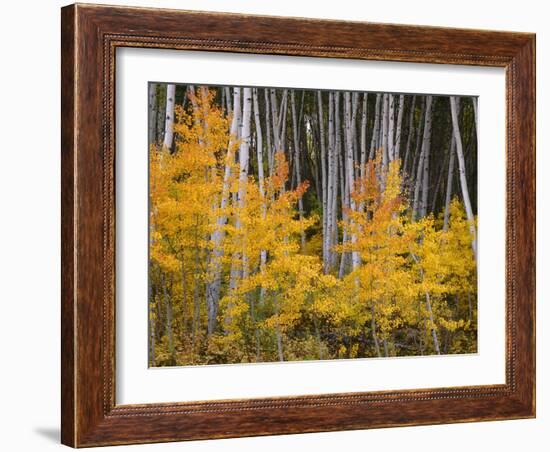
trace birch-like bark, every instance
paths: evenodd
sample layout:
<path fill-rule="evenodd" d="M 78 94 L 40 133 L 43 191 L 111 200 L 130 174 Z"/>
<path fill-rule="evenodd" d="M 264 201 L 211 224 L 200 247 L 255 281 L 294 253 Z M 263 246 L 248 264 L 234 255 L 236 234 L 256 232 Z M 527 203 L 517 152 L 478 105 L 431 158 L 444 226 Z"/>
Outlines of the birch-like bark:
<path fill-rule="evenodd" d="M 350 104 L 350 93 L 346 92 L 344 95 L 345 121 L 346 139 L 346 158 L 345 173 L 347 191 L 346 196 L 349 209 L 354 213 L 356 210 L 356 204 L 351 194 L 354 184 L 354 169 L 355 165 L 354 161 L 353 144 L 353 137 L 352 126 L 354 123 L 353 113 L 350 111 L 352 107 Z M 352 269 L 355 270 L 360 264 L 360 259 L 358 251 L 352 251 Z M 355 232 L 351 232 L 351 239 L 353 250 L 357 240 L 357 236 Z M 355 231 L 355 224 L 352 218 L 350 222 L 350 227 L 351 231 Z"/>
<path fill-rule="evenodd" d="M 295 90 L 291 90 L 291 111 L 293 127 L 294 160 L 295 175 L 296 179 L 297 186 L 301 186 L 300 150 L 299 146 L 297 117 L 296 117 L 295 94 Z M 301 196 L 298 199 L 298 208 L 300 221 L 302 221 L 304 212 L 303 207 L 303 200 Z M 305 248 L 305 233 L 302 229 L 301 234 L 301 249 L 304 250 Z"/>
<path fill-rule="evenodd" d="M 366 173 L 367 151 L 367 136 L 368 114 L 368 94 L 364 93 L 363 97 L 362 108 L 361 122 L 360 133 L 360 159 L 359 172 L 358 176 L 361 181 L 365 180 Z M 365 205 L 363 200 L 358 207 L 360 212 L 364 212 Z M 361 183 L 361 193 L 364 193 L 364 185 L 365 184 Z"/>
<path fill-rule="evenodd" d="M 257 88 L 253 88 L 253 95 L 254 117 L 255 121 L 256 141 L 257 152 L 258 172 L 258 179 L 260 194 L 262 198 L 265 198 L 264 173 L 263 141 L 263 137 L 260 118 L 260 114 L 258 98 L 258 92 Z M 263 207 L 265 211 L 265 204 Z"/>
<path fill-rule="evenodd" d="M 392 94 L 388 94 L 388 113 L 387 111 L 388 117 L 388 161 L 392 161 L 395 159 L 394 152 L 394 143 L 395 123 L 394 118 L 395 120 L 395 96 Z"/>
<path fill-rule="evenodd" d="M 271 89 L 270 91 L 271 117 L 272 121 L 273 139 L 273 157 L 276 152 L 280 150 L 279 147 L 279 127 L 277 109 L 277 98 L 275 89 Z"/>
<path fill-rule="evenodd" d="M 450 104 L 453 127 L 455 138 L 459 173 L 459 177 L 467 219 L 469 223 L 469 227 L 472 238 L 472 248 L 477 263 L 477 236 L 474 217 L 469 194 L 466 175 L 466 171 L 463 150 L 462 142 L 458 120 L 458 112 L 459 100 L 454 96 L 450 96 Z"/>
<path fill-rule="evenodd" d="M 421 191 L 423 179 L 425 148 L 423 144 L 423 140 L 420 139 L 421 133 L 420 126 L 424 126 L 421 128 L 425 129 L 426 119 L 426 112 L 427 98 L 426 98 L 422 108 L 421 122 L 418 128 L 417 134 L 416 153 L 420 152 L 417 163 L 416 169 L 416 173 L 414 181 L 413 207 L 412 212 L 412 219 L 415 220 L 417 219 L 421 210 Z"/>
<path fill-rule="evenodd" d="M 319 90 L 317 93 L 318 117 L 319 125 L 319 139 L 321 151 L 320 161 L 321 159 L 321 181 L 322 203 L 322 216 L 323 242 L 322 251 L 324 267 L 326 267 L 326 263 L 328 260 L 328 254 L 326 236 L 327 238 L 327 216 L 328 212 L 327 203 L 327 178 L 325 138 L 322 92 Z"/>
<path fill-rule="evenodd" d="M 422 156 L 421 150 L 422 140 L 422 135 L 424 124 L 426 102 L 425 97 L 421 97 L 421 109 L 419 123 L 417 127 L 416 134 L 416 140 L 414 150 L 415 148 L 413 164 L 411 168 L 411 184 L 417 180 L 415 178 L 413 181 L 412 177 L 414 174 L 414 169 L 418 166 L 420 157 Z"/>
<path fill-rule="evenodd" d="M 388 162 L 388 94 L 383 94 L 382 101 L 382 166 L 384 169 L 387 168 Z"/>
<path fill-rule="evenodd" d="M 377 144 L 379 140 L 380 128 L 380 114 L 381 94 L 376 94 L 375 110 L 375 114 L 370 148 L 368 160 L 372 160 L 373 159 L 377 150 Z"/>
<path fill-rule="evenodd" d="M 341 154 L 341 126 L 340 122 L 341 118 L 340 113 L 340 94 L 337 90 L 334 94 L 334 131 L 335 135 L 334 142 L 335 147 L 334 160 L 334 178 L 335 180 L 333 194 L 334 199 L 332 205 L 333 210 L 332 215 L 332 235 L 331 239 L 332 247 L 338 243 L 338 225 L 337 227 L 338 215 L 338 158 Z M 332 259 L 331 266 L 336 265 L 336 253 L 332 253 Z M 341 196 L 344 197 L 344 192 L 341 190 Z"/>
<path fill-rule="evenodd" d="M 272 176 L 273 174 L 273 160 L 274 156 L 271 138 L 271 110 L 269 97 L 267 89 L 264 89 L 265 111 L 266 114 L 265 119 L 266 126 L 267 158 L 268 167 L 269 175 Z"/>
<path fill-rule="evenodd" d="M 368 94 L 364 93 L 363 97 L 362 108 L 361 124 L 360 135 L 360 178 L 363 180 L 365 176 L 365 168 L 367 156 L 367 134 L 368 112 Z"/>
<path fill-rule="evenodd" d="M 416 96 L 412 97 L 409 115 L 408 129 L 407 136 L 407 141 L 404 160 L 402 168 L 404 172 L 408 172 L 408 163 L 411 152 L 412 140 L 414 133 L 414 114 L 415 108 Z"/>
<path fill-rule="evenodd" d="M 455 158 L 455 154 L 456 140 L 453 132 L 449 152 L 449 163 L 446 190 L 445 204 L 444 217 L 443 230 L 447 232 L 449 225 L 449 215 L 450 205 L 452 194 L 452 188 L 454 172 Z"/>
<path fill-rule="evenodd" d="M 157 117 L 156 132 L 157 130 L 156 139 L 156 144 L 162 145 L 164 138 L 165 125 L 166 111 L 166 93 L 163 94 L 162 87 L 159 83 L 157 86 Z"/>
<path fill-rule="evenodd" d="M 249 156 L 251 136 L 251 118 L 252 92 L 252 88 L 243 88 L 243 104 L 242 121 L 239 152 L 239 176 L 237 198 L 237 202 L 238 212 L 236 216 L 235 227 L 239 234 L 242 228 L 241 215 L 240 211 L 244 208 L 247 189 L 249 162 Z M 242 276 L 244 267 L 246 268 L 247 257 L 243 250 L 234 254 L 230 274 L 230 289 L 237 288 L 237 280 Z M 232 320 L 226 316 L 226 324 Z"/>
<path fill-rule="evenodd" d="M 233 115 L 230 132 L 230 137 L 225 162 L 224 174 L 220 205 L 220 214 L 216 221 L 216 230 L 211 234 L 212 248 L 212 253 L 210 263 L 210 273 L 206 289 L 207 305 L 207 314 L 208 318 L 207 331 L 208 335 L 212 334 L 215 330 L 216 326 L 221 286 L 221 273 L 222 269 L 221 260 L 223 253 L 222 243 L 225 236 L 225 231 L 224 227 L 227 220 L 226 210 L 229 199 L 229 180 L 231 176 L 231 167 L 234 160 L 234 150 L 238 137 L 239 132 L 238 127 L 240 121 L 241 103 L 241 88 L 234 88 L 233 105 Z"/>
<path fill-rule="evenodd" d="M 422 188 L 422 196 L 420 206 L 420 217 L 424 217 L 427 213 L 429 182 L 429 168 L 430 158 L 432 113 L 433 97 L 429 94 L 426 98 L 426 105 L 425 120 L 422 145 L 423 159 Z"/>
<path fill-rule="evenodd" d="M 281 104 L 278 123 L 279 125 L 279 150 L 285 153 L 286 149 L 286 133 L 288 102 L 288 91 L 286 88 L 283 92 L 283 98 Z"/>
<path fill-rule="evenodd" d="M 333 208 L 334 198 L 333 193 L 335 189 L 335 179 L 334 156 L 335 152 L 334 145 L 334 104 L 333 102 L 334 96 L 333 92 L 329 92 L 329 100 L 328 105 L 329 109 L 328 114 L 328 153 L 327 186 L 327 198 L 326 202 L 327 208 L 325 213 L 326 219 L 326 233 L 324 237 L 324 247 L 326 251 L 326 258 L 324 262 L 324 272 L 329 273 L 331 269 L 332 255 L 332 229 L 333 223 L 332 218 L 334 209 Z"/>
<path fill-rule="evenodd" d="M 345 163 L 345 156 L 343 160 L 342 152 L 338 152 L 338 176 L 340 188 L 341 214 L 342 222 L 347 225 L 348 221 L 348 214 L 347 210 L 349 206 L 347 179 L 345 175 L 346 171 L 344 167 Z M 340 254 L 340 262 L 338 276 L 339 280 L 343 278 L 345 272 L 347 259 L 349 254 L 347 251 Z M 348 241 L 348 228 L 344 226 L 342 236 L 342 245 Z M 344 155 L 346 152 L 346 146 L 344 142 Z"/>
<path fill-rule="evenodd" d="M 260 114 L 258 98 L 258 92 L 257 88 L 253 88 L 253 101 L 256 137 L 256 145 L 258 168 L 258 182 L 260 194 L 262 201 L 262 217 L 265 221 L 266 215 L 265 187 L 264 184 L 264 168 L 263 145 L 263 138 L 260 118 Z M 255 309 L 253 300 L 251 299 L 250 304 L 251 316 L 255 329 L 257 362 L 259 360 L 260 354 L 260 331 L 256 326 Z M 267 258 L 267 251 L 262 249 L 260 252 L 260 262 L 259 266 L 261 274 L 265 273 L 265 269 Z M 263 305 L 263 303 L 265 292 L 264 288 L 262 287 L 259 294 L 258 305 Z"/>
<path fill-rule="evenodd" d="M 224 90 L 226 102 L 227 115 L 231 115 L 233 112 L 231 100 L 231 94 L 230 89 L 229 87 L 225 87 Z"/>
<path fill-rule="evenodd" d="M 404 110 L 404 95 L 399 95 L 399 104 L 397 116 L 397 121 L 394 146 L 393 157 L 395 159 L 399 159 L 401 155 L 401 143 L 402 129 L 402 125 Z"/>
<path fill-rule="evenodd" d="M 255 123 L 258 170 L 258 179 L 260 195 L 262 199 L 262 215 L 264 219 L 266 215 L 265 192 L 265 178 L 264 167 L 263 144 L 263 137 L 260 118 L 260 114 L 258 98 L 258 91 L 255 87 L 253 91 L 253 99 Z M 266 250 L 261 250 L 261 269 L 265 268 L 266 258 Z"/>
<path fill-rule="evenodd" d="M 173 138 L 174 118 L 175 94 L 175 84 L 168 84 L 167 87 L 166 104 L 165 127 L 163 146 L 166 150 L 171 150 L 173 142 Z"/>
<path fill-rule="evenodd" d="M 352 135 L 353 157 L 354 163 L 353 172 L 354 176 L 354 180 L 358 178 L 359 162 L 360 162 L 358 141 L 357 124 L 357 116 L 359 108 L 359 93 L 353 92 L 351 97 L 352 101 L 351 106 L 351 119 L 350 130 Z M 348 191 L 353 192 L 353 186 L 350 186 Z"/>
<path fill-rule="evenodd" d="M 148 128 L 148 142 L 149 146 L 156 143 L 157 127 L 157 83 L 149 83 L 149 105 Z"/>

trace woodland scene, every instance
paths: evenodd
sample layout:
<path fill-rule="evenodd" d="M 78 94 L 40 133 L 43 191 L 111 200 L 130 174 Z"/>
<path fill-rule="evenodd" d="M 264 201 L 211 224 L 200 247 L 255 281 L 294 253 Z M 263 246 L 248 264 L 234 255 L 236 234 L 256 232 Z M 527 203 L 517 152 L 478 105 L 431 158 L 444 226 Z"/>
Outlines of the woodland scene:
<path fill-rule="evenodd" d="M 149 83 L 149 185 L 149 363 L 150 367 L 389 357 L 475 353 L 477 349 L 477 97 L 253 87 Z"/>

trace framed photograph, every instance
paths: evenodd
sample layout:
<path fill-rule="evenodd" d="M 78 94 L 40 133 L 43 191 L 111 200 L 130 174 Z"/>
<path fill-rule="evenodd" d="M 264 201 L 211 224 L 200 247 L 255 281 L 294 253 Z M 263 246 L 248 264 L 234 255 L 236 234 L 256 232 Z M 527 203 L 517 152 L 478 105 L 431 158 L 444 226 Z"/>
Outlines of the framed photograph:
<path fill-rule="evenodd" d="M 535 38 L 534 34 L 75 4 L 62 8 L 62 443 L 78 447 L 523 418 L 535 417 Z"/>

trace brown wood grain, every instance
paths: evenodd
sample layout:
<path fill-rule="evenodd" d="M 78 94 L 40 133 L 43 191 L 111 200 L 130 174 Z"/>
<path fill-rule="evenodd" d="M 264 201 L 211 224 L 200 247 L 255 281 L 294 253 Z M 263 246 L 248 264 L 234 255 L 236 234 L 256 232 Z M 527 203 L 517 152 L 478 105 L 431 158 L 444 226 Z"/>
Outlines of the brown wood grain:
<path fill-rule="evenodd" d="M 62 442 L 73 447 L 322 431 L 534 417 L 535 411 L 535 38 L 534 34 L 349 22 L 103 6 L 78 4 L 62 8 Z M 220 401 L 119 406 L 115 404 L 114 320 L 115 316 L 115 211 L 114 72 L 116 48 L 125 46 L 361 59 L 506 67 L 507 142 L 506 293 L 506 381 L 505 385 Z"/>

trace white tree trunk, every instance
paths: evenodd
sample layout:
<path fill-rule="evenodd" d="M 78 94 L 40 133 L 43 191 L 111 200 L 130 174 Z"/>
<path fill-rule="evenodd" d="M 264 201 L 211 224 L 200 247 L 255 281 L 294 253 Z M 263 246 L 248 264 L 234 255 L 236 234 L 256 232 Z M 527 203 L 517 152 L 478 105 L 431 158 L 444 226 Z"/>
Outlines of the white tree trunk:
<path fill-rule="evenodd" d="M 215 231 L 211 234 L 212 248 L 212 253 L 210 265 L 210 274 L 206 289 L 207 305 L 207 314 L 208 318 L 207 331 L 209 335 L 214 332 L 216 325 L 220 294 L 221 284 L 221 276 L 222 266 L 220 261 L 223 254 L 222 242 L 225 236 L 225 232 L 224 228 L 227 218 L 225 211 L 228 205 L 229 197 L 229 181 L 231 174 L 231 166 L 234 161 L 234 148 L 237 141 L 238 141 L 241 106 L 241 88 L 234 88 L 233 105 L 233 116 L 231 124 L 229 143 L 225 161 L 224 174 L 220 205 L 221 214 L 217 218 Z"/>
<path fill-rule="evenodd" d="M 270 89 L 270 95 L 271 113 L 273 136 L 273 156 L 279 149 L 279 129 L 277 108 L 277 97 L 275 89 Z"/>
<path fill-rule="evenodd" d="M 258 172 L 258 179 L 260 194 L 263 199 L 265 196 L 265 191 L 264 180 L 265 176 L 263 159 L 264 161 L 263 152 L 263 137 L 260 119 L 260 115 L 258 97 L 258 92 L 257 88 L 253 88 L 253 95 L 254 117 L 255 121 L 256 141 L 257 152 Z"/>
<path fill-rule="evenodd" d="M 445 201 L 444 220 L 443 229 L 444 231 L 448 230 L 449 222 L 449 213 L 450 205 L 452 194 L 452 188 L 454 172 L 455 158 L 455 152 L 456 142 L 455 137 L 453 132 L 449 152 L 449 162 Z"/>
<path fill-rule="evenodd" d="M 175 84 L 168 84 L 167 87 L 166 104 L 165 127 L 163 146 L 165 149 L 169 150 L 172 148 L 173 140 L 174 116 L 175 88 Z"/>
<path fill-rule="evenodd" d="M 405 152 L 405 156 L 402 167 L 404 172 L 406 172 L 408 168 L 408 163 L 411 152 L 412 140 L 414 133 L 413 126 L 414 128 L 414 114 L 415 108 L 416 96 L 412 97 L 409 115 L 408 131 L 406 148 Z M 403 179 L 405 181 L 406 174 Z"/>
<path fill-rule="evenodd" d="M 151 145 L 156 143 L 156 139 L 157 111 L 157 83 L 149 83 L 149 105 L 148 128 L 148 144 Z"/>
<path fill-rule="evenodd" d="M 362 180 L 365 175 L 365 167 L 367 156 L 367 137 L 368 109 L 368 94 L 364 93 L 363 97 L 362 108 L 360 139 L 360 176 Z"/>
<path fill-rule="evenodd" d="M 298 186 L 301 185 L 300 151 L 299 148 L 298 123 L 296 114 L 295 99 L 295 90 L 291 90 L 291 111 L 293 127 L 294 158 L 294 164 L 296 181 Z M 298 202 L 299 218 L 303 221 L 303 201 L 302 197 L 299 197 Z M 301 234 L 301 245 L 302 251 L 305 247 L 305 233 L 302 229 Z"/>
<path fill-rule="evenodd" d="M 335 136 L 334 141 L 335 151 L 333 155 L 334 161 L 333 169 L 334 169 L 333 201 L 332 206 L 333 210 L 332 215 L 332 229 L 331 246 L 338 244 L 338 228 L 337 224 L 338 220 L 338 180 L 339 156 L 341 156 L 341 130 L 340 99 L 340 92 L 336 91 L 334 93 L 334 130 Z M 336 263 L 337 254 L 332 252 L 332 260 L 331 264 L 333 267 Z M 343 190 L 341 190 L 341 197 L 345 197 Z"/>
<path fill-rule="evenodd" d="M 237 198 L 237 206 L 239 210 L 244 208 L 247 189 L 249 162 L 249 156 L 251 136 L 251 118 L 252 92 L 252 88 L 243 88 L 243 105 L 241 126 L 239 154 L 239 174 Z M 246 257 L 242 251 L 235 253 L 233 260 L 230 275 L 230 289 L 236 288 L 238 279 L 242 276 L 243 269 L 246 265 Z M 239 211 L 236 215 L 235 227 L 238 231 L 242 228 L 241 215 Z"/>
<path fill-rule="evenodd" d="M 395 96 L 392 94 L 388 94 L 388 113 L 387 111 L 388 117 L 388 160 L 392 162 L 395 158 L 394 153 L 394 143 L 395 123 L 394 118 L 395 120 Z"/>
<path fill-rule="evenodd" d="M 258 91 L 255 87 L 253 91 L 253 99 L 255 123 L 258 170 L 258 179 L 260 195 L 262 199 L 262 215 L 264 219 L 266 216 L 265 190 L 264 174 L 263 139 L 260 116 L 258 97 Z M 260 258 L 260 268 L 263 273 L 266 262 L 266 251 L 261 249 Z"/>
<path fill-rule="evenodd" d="M 334 209 L 333 208 L 334 198 L 333 193 L 335 189 L 335 179 L 334 156 L 335 152 L 334 137 L 334 105 L 333 101 L 334 97 L 333 92 L 329 92 L 328 134 L 328 158 L 327 181 L 327 208 L 325 213 L 326 219 L 326 234 L 324 238 L 326 253 L 326 259 L 324 263 L 324 269 L 325 273 L 329 273 L 331 269 L 332 255 L 332 244 L 333 222 L 332 218 Z"/>
<path fill-rule="evenodd" d="M 325 136 L 324 119 L 322 101 L 322 92 L 319 90 L 317 94 L 319 125 L 319 137 L 321 152 L 321 181 L 322 203 L 322 213 L 323 245 L 322 249 L 323 255 L 323 262 L 325 266 L 328 259 L 327 255 L 328 251 L 326 246 L 327 228 L 327 215 L 328 211 L 327 204 L 327 176 L 326 159 Z"/>
<path fill-rule="evenodd" d="M 426 216 L 427 212 L 429 185 L 429 168 L 430 158 L 432 113 L 433 97 L 429 95 L 426 98 L 425 124 L 424 127 L 422 147 L 423 159 L 422 191 L 422 195 L 420 207 L 420 216 L 422 217 Z"/>
<path fill-rule="evenodd" d="M 450 96 L 450 104 L 453 127 L 455 138 L 460 182 L 463 199 L 464 204 L 472 238 L 472 247 L 476 261 L 477 263 L 477 236 L 474 217 L 470 199 L 468 187 L 467 183 L 465 163 L 464 159 L 462 142 L 458 120 L 458 114 L 459 100 L 454 96 Z"/>
<path fill-rule="evenodd" d="M 373 160 L 376 150 L 377 152 L 377 147 L 379 139 L 380 129 L 380 112 L 381 94 L 377 94 L 376 96 L 375 111 L 375 115 L 374 119 L 373 130 L 369 154 L 369 160 Z"/>
<path fill-rule="evenodd" d="M 265 110 L 266 114 L 265 120 L 266 124 L 267 159 L 269 175 L 272 176 L 273 174 L 273 160 L 274 156 L 271 138 L 271 111 L 268 90 L 264 89 Z"/>
<path fill-rule="evenodd" d="M 397 117 L 397 122 L 395 138 L 394 149 L 393 156 L 394 154 L 394 159 L 398 159 L 402 156 L 400 156 L 402 129 L 402 125 L 404 110 L 404 95 L 400 95 L 399 100 L 399 107 Z"/>
<path fill-rule="evenodd" d="M 388 163 L 388 94 L 383 94 L 382 101 L 382 146 L 383 150 L 382 151 L 382 164 L 383 168 L 386 168 Z"/>
<path fill-rule="evenodd" d="M 231 94 L 230 89 L 229 87 L 225 87 L 224 90 L 226 101 L 227 114 L 230 115 L 231 115 L 233 111 L 232 107 L 231 98 Z"/>
<path fill-rule="evenodd" d="M 347 198 L 348 206 L 352 212 L 356 212 L 356 204 L 354 200 L 351 196 L 351 192 L 354 186 L 354 168 L 355 166 L 353 150 L 353 138 L 352 125 L 354 125 L 353 116 L 350 103 L 350 93 L 347 91 L 344 95 L 345 121 L 346 139 L 346 153 L 345 178 L 346 176 Z M 352 269 L 355 270 L 360 264 L 360 257 L 358 251 L 352 251 Z M 352 232 L 351 237 L 352 247 L 357 241 L 357 235 Z M 351 230 L 354 231 L 354 223 L 351 219 Z"/>

